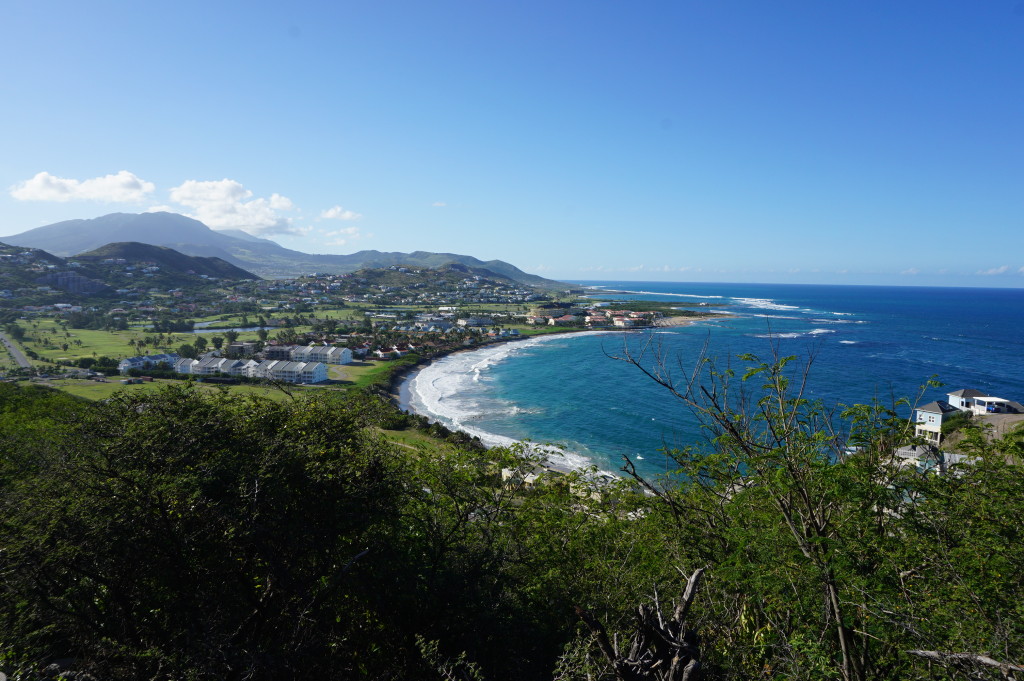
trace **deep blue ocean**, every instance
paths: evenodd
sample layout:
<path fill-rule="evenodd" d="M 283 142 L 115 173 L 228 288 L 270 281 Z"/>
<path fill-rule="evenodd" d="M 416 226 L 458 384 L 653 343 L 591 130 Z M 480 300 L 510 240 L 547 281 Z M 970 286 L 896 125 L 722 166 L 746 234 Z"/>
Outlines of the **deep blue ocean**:
<path fill-rule="evenodd" d="M 558 463 L 569 466 L 595 464 L 603 470 L 618 471 L 624 454 L 635 458 L 642 471 L 651 475 L 667 468 L 664 448 L 697 443 L 704 437 L 695 419 L 672 397 L 630 365 L 607 357 L 652 340 L 666 355 L 690 368 L 703 345 L 719 365 L 745 366 L 735 356 L 746 352 L 769 358 L 774 343 L 784 355 L 812 358 L 808 395 L 829 405 L 867 403 L 876 398 L 890 404 L 895 397 L 919 398 L 921 386 L 934 375 L 945 387 L 925 390 L 921 403 L 943 398 L 948 391 L 970 387 L 1013 400 L 1024 401 L 1024 289 L 1006 289 L 586 281 L 577 283 L 593 288 L 595 302 L 605 298 L 717 303 L 718 318 L 682 327 L 649 331 L 584 333 L 526 340 L 448 356 L 415 374 L 405 385 L 405 403 L 410 409 L 476 435 L 492 446 L 520 440 L 561 445 L 566 453 Z M 602 296 L 601 288 L 632 293 Z"/>

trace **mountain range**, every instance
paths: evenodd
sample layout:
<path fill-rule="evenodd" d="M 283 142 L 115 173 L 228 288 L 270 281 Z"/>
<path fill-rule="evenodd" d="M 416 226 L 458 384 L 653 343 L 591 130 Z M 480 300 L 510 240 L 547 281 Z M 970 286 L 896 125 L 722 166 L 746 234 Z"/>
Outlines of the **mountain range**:
<path fill-rule="evenodd" d="M 138 242 L 167 247 L 189 255 L 219 258 L 265 278 L 293 277 L 313 272 L 346 273 L 361 269 L 402 265 L 427 268 L 434 268 L 453 263 L 490 271 L 519 283 L 546 288 L 564 288 L 564 284 L 524 272 L 511 264 L 498 260 L 482 261 L 472 256 L 420 251 L 409 253 L 366 250 L 347 255 L 310 254 L 285 248 L 270 240 L 252 236 L 240 230 L 213 230 L 200 221 L 175 213 L 154 212 L 141 214 L 115 213 L 96 218 L 64 221 L 32 229 L 15 235 L 3 237 L 4 242 L 20 246 L 42 249 L 59 256 L 68 257 L 115 242 Z"/>

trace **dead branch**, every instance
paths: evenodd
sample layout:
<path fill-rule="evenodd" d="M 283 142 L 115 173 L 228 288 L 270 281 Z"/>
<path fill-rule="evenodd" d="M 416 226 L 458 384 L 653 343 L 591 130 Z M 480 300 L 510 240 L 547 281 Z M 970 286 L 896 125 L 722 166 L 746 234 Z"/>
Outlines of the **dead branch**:
<path fill-rule="evenodd" d="M 672 619 L 665 622 L 656 596 L 654 606 L 640 605 L 637 611 L 637 625 L 626 655 L 622 655 L 616 647 L 612 645 L 605 628 L 591 613 L 577 606 L 576 612 L 595 637 L 603 655 L 611 665 L 619 681 L 697 681 L 701 668 L 699 638 L 695 630 L 688 627 L 685 618 L 696 595 L 704 570 L 696 569 L 690 577 L 681 600 L 675 607 Z"/>
<path fill-rule="evenodd" d="M 914 650 L 908 650 L 909 654 L 924 658 L 943 665 L 956 667 L 973 666 L 991 667 L 1000 670 L 1006 678 L 1013 679 L 1011 672 L 1024 672 L 1024 666 L 999 661 L 985 655 L 969 653 L 953 653 L 936 651 Z"/>

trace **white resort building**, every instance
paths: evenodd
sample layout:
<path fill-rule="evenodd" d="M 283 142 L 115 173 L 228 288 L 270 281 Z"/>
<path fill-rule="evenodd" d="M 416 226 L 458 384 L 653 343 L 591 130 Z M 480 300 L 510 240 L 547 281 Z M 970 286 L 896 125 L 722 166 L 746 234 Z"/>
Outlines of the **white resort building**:
<path fill-rule="evenodd" d="M 169 368 L 173 367 L 180 356 L 174 353 L 162 354 L 132 357 L 121 360 L 118 365 L 118 369 L 121 374 L 127 374 L 130 369 L 140 369 L 155 368 L 162 364 Z"/>
<path fill-rule="evenodd" d="M 284 382 L 312 384 L 328 381 L 328 369 L 325 363 L 313 361 L 301 362 L 286 360 L 246 360 L 208 356 L 201 359 L 180 358 L 174 365 L 174 369 L 177 373 L 201 376 L 221 374 L 251 378 L 260 378 Z"/>

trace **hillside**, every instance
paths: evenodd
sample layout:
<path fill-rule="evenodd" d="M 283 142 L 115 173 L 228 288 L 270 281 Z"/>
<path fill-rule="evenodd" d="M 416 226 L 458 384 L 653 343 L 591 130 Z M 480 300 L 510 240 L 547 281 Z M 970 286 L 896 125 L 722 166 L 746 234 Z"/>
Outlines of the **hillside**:
<path fill-rule="evenodd" d="M 370 267 L 358 270 L 352 273 L 355 280 L 363 285 L 380 286 L 413 287 L 421 282 L 456 285 L 467 277 L 478 276 L 486 283 L 520 286 L 515 280 L 501 275 L 487 269 L 470 267 L 459 263 L 449 263 L 435 268 L 418 268 L 403 272 L 394 269 L 382 267 Z"/>
<path fill-rule="evenodd" d="M 138 242 L 168 247 L 189 255 L 219 258 L 266 278 L 294 277 L 312 272 L 347 273 L 366 268 L 406 265 L 414 267 L 433 268 L 450 263 L 458 263 L 474 268 L 485 269 L 523 284 L 552 289 L 564 288 L 565 284 L 527 273 L 501 260 L 483 261 L 471 256 L 448 253 L 435 253 L 420 251 L 409 253 L 368 250 L 347 255 L 311 254 L 285 248 L 267 239 L 258 238 L 236 230 L 215 231 L 199 221 L 175 213 L 157 212 L 138 214 L 115 213 L 93 219 L 70 220 L 36 228 L 4 238 L 8 243 L 29 247 L 40 248 L 65 257 L 92 250 L 109 243 Z"/>
<path fill-rule="evenodd" d="M 76 255 L 73 260 L 77 262 L 94 264 L 109 260 L 123 260 L 129 263 L 149 263 L 164 270 L 179 274 L 211 277 L 221 279 L 258 279 L 258 276 L 217 257 L 192 256 L 183 254 L 171 248 L 135 242 L 121 242 L 108 244 L 96 249 Z"/>
<path fill-rule="evenodd" d="M 169 248 L 129 242 L 106 245 L 67 260 L 43 250 L 0 243 L 0 297 L 12 305 L 66 303 L 111 295 L 118 290 L 138 290 L 154 288 L 186 288 L 208 286 L 212 281 L 254 279 L 259 277 L 219 258 L 187 256 Z"/>
<path fill-rule="evenodd" d="M 58 291 L 87 295 L 102 294 L 109 290 L 107 283 L 97 278 L 92 278 L 84 272 L 70 271 L 65 260 L 41 249 L 27 249 L 23 247 L 0 243 L 0 297 L 6 300 L 18 299 L 28 296 L 46 295 L 41 287 L 49 287 Z"/>

